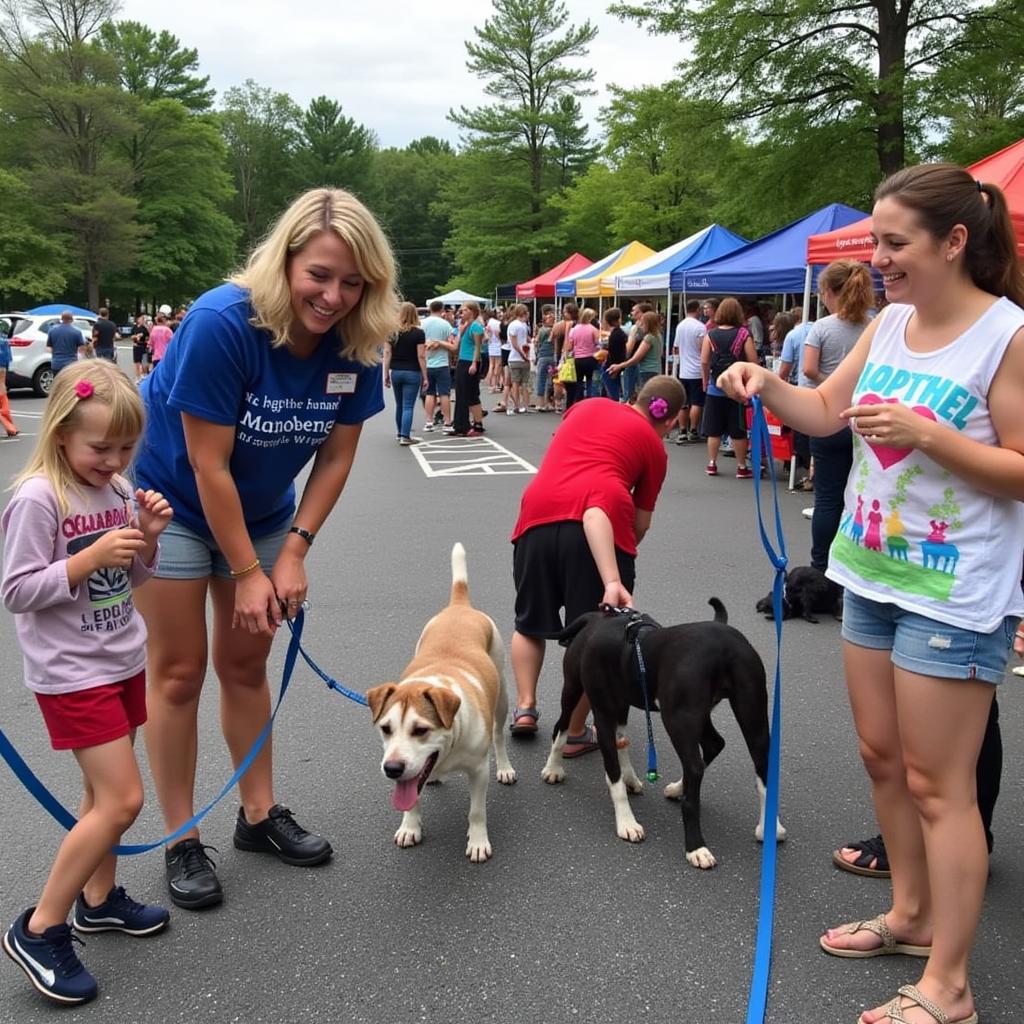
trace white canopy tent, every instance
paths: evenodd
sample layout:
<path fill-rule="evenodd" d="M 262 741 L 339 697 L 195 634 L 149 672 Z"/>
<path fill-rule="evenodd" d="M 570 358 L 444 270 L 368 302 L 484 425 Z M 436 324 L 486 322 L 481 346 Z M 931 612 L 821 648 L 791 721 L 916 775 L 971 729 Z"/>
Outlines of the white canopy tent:
<path fill-rule="evenodd" d="M 459 289 L 457 289 L 435 297 L 428 300 L 427 305 L 438 300 L 446 305 L 455 305 L 470 301 L 476 302 L 482 305 L 490 305 L 490 299 L 474 295 Z"/>

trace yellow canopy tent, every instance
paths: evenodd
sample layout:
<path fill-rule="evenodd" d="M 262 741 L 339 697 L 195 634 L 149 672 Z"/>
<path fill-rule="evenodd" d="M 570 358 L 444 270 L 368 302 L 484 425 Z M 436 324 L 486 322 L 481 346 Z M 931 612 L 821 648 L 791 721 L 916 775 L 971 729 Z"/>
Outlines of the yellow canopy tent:
<path fill-rule="evenodd" d="M 634 240 L 624 247 L 614 263 L 601 269 L 600 273 L 590 277 L 576 278 L 576 295 L 582 297 L 609 297 L 615 294 L 614 287 L 602 283 L 602 279 L 614 278 L 617 272 L 655 254 L 654 250 L 639 241 Z"/>

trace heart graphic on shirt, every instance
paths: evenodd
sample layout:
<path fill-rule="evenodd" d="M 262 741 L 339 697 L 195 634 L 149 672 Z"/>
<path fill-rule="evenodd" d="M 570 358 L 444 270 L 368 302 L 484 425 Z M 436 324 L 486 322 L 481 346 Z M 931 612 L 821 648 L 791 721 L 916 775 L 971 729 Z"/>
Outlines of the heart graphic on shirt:
<path fill-rule="evenodd" d="M 887 469 L 903 460 L 914 450 L 910 447 L 894 447 L 868 443 L 867 446 L 878 459 L 883 469 Z M 884 399 L 876 394 L 871 393 L 863 396 L 858 401 L 857 405 L 889 404 L 898 404 L 899 400 L 895 398 Z M 921 405 L 917 405 L 909 408 L 915 413 L 936 422 L 936 416 L 930 408 Z"/>

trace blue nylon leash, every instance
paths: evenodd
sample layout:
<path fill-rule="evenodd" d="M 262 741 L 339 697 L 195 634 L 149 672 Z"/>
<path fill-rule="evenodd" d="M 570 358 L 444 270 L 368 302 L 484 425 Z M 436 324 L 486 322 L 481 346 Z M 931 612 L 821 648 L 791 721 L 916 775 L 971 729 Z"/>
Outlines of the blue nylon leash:
<path fill-rule="evenodd" d="M 364 707 L 369 706 L 365 696 L 347 688 L 323 671 L 299 643 L 298 652 L 307 665 L 329 688 Z M 301 619 L 302 611 L 295 618 L 294 623 L 290 620 L 286 620 L 294 636 L 297 629 L 301 638 L 302 624 Z"/>
<path fill-rule="evenodd" d="M 648 749 L 647 780 L 654 783 L 660 778 L 657 768 L 657 757 L 653 732 L 650 704 L 646 680 L 646 669 L 641 646 L 641 631 L 646 628 L 652 628 L 655 624 L 651 621 L 643 623 L 644 617 L 634 609 L 603 604 L 599 607 L 607 614 L 625 615 L 629 619 L 626 629 L 627 643 L 631 633 L 637 661 L 640 686 L 644 702 Z"/>
<path fill-rule="evenodd" d="M 752 399 L 753 415 L 751 443 L 754 494 L 761 542 L 775 571 L 772 595 L 777 650 L 765 804 L 765 832 L 762 852 L 759 915 L 753 969 L 748 1004 L 747 1024 L 764 1024 L 771 964 L 777 856 L 777 841 L 774 834 L 778 815 L 781 733 L 781 676 L 782 608 L 787 560 L 775 474 L 774 460 L 771 456 L 771 438 L 760 399 L 756 396 Z M 773 548 L 764 525 L 761 505 L 760 484 L 762 457 L 766 452 L 768 458 L 778 551 Z"/>
<path fill-rule="evenodd" d="M 657 759 L 651 718 L 650 705 L 646 681 L 646 670 L 641 648 L 641 638 L 638 630 L 634 643 L 638 665 L 640 684 L 643 697 L 646 722 L 648 749 L 647 780 L 655 783 L 659 777 L 657 766 Z"/>
<path fill-rule="evenodd" d="M 293 622 L 289 621 L 292 634 L 286 654 L 279 692 L 271 716 L 232 776 L 217 795 L 187 822 L 172 833 L 153 843 L 117 845 L 111 851 L 117 856 L 130 856 L 144 853 L 173 842 L 187 833 L 205 817 L 234 787 L 256 758 L 271 731 L 275 719 L 289 686 L 298 655 L 302 653 L 308 664 L 309 660 L 301 649 L 301 639 L 304 622 L 304 613 L 301 609 Z M 77 818 L 63 806 L 29 767 L 0 728 L 0 754 L 20 781 L 39 803 L 64 829 L 69 830 L 77 823 Z"/>

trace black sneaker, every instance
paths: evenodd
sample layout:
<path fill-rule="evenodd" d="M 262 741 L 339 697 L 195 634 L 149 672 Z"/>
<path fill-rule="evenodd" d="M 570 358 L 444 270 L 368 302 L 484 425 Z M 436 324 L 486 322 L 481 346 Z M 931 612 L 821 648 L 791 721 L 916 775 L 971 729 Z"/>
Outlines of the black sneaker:
<path fill-rule="evenodd" d="M 206 849 L 215 849 L 204 845 L 198 839 L 188 838 L 181 840 L 165 851 L 165 860 L 169 890 L 173 904 L 186 909 L 200 909 L 220 903 L 223 898 L 223 891 L 215 872 L 213 863 L 206 853 Z"/>
<path fill-rule="evenodd" d="M 3 937 L 2 944 L 5 952 L 24 972 L 38 992 L 52 1001 L 67 1005 L 84 1003 L 97 995 L 97 982 L 79 960 L 74 948 L 74 943 L 82 944 L 66 923 L 48 928 L 37 938 L 28 933 L 27 926 L 35 907 L 25 911 L 11 926 Z"/>
<path fill-rule="evenodd" d="M 271 853 L 287 864 L 301 866 L 312 866 L 322 863 L 331 857 L 333 852 L 331 845 L 327 840 L 304 829 L 297 823 L 288 808 L 277 804 L 270 808 L 267 818 L 256 824 L 249 824 L 241 807 L 239 809 L 234 836 L 234 847 L 242 851 Z"/>
<path fill-rule="evenodd" d="M 108 931 L 118 931 L 135 936 L 153 935 L 163 930 L 169 922 L 170 914 L 165 908 L 155 905 L 145 905 L 137 902 L 127 895 L 123 887 L 117 885 L 109 892 L 105 902 L 90 908 L 81 892 L 76 900 L 71 924 L 77 932 L 92 933 Z"/>

